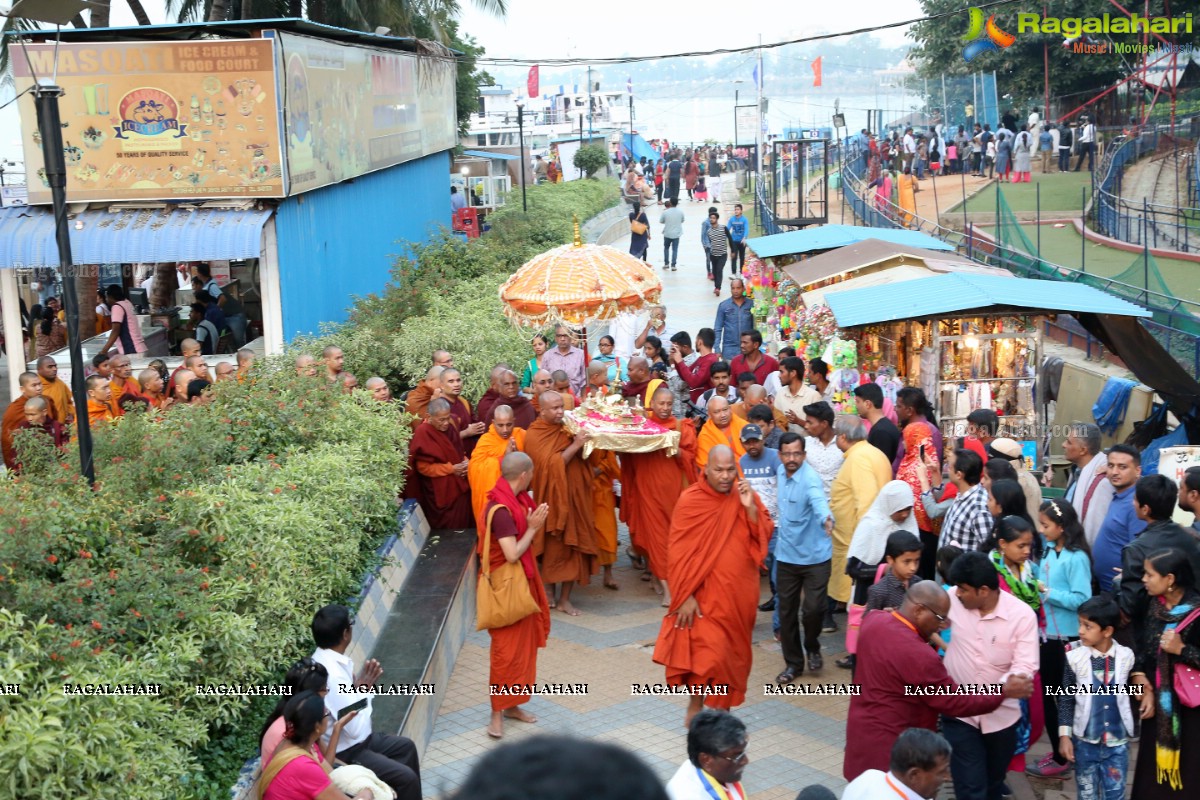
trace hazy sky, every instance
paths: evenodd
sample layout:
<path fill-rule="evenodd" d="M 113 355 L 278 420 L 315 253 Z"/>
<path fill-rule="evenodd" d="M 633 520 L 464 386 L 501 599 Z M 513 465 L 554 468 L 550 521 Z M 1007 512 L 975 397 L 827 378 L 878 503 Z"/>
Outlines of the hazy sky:
<path fill-rule="evenodd" d="M 503 22 L 476 9 L 470 0 L 463 0 L 462 30 L 474 36 L 490 55 L 524 58 L 604 57 L 669 53 L 752 46 L 758 43 L 760 32 L 764 42 L 793 39 L 812 34 L 847 30 L 912 19 L 921 16 L 918 0 L 854 0 L 852 15 L 846 2 L 798 4 L 792 0 L 760 0 L 752 9 L 722 0 L 656 0 L 651 4 L 627 2 L 597 6 L 596 11 L 577 15 L 563 9 L 579 8 L 572 0 L 508 0 L 509 11 Z M 16 104 L 0 110 L 0 159 L 23 161 Z M 113 0 L 112 26 L 124 26 L 136 24 L 123 0 Z M 164 0 L 142 0 L 153 22 L 167 22 Z M 874 34 L 886 45 L 900 45 L 903 40 L 903 27 Z M 12 89 L 0 87 L 0 104 L 12 98 Z"/>

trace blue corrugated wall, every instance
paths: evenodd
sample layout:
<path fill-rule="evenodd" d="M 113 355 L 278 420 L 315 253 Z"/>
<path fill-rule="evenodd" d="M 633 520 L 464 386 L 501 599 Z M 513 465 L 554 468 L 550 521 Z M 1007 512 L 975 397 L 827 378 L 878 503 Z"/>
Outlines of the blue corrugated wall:
<path fill-rule="evenodd" d="M 449 185 L 449 154 L 440 153 L 289 198 L 280 203 L 276 216 L 284 338 L 289 341 L 299 334 L 319 332 L 321 322 L 343 322 L 354 297 L 380 291 L 388 280 L 394 257 L 404 252 L 406 242 L 424 241 L 436 225 L 449 225 L 451 219 Z"/>

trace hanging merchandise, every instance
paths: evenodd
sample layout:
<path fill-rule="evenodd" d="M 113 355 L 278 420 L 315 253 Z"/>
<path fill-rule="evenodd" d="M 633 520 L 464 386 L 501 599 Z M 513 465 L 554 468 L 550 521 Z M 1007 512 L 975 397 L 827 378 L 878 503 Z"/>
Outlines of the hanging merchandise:
<path fill-rule="evenodd" d="M 850 340 L 835 338 L 829 343 L 826 359 L 832 370 L 829 379 L 834 387 L 834 391 L 831 400 L 836 413 L 853 415 L 857 414 L 854 390 L 860 383 L 860 375 L 857 368 L 858 362 L 856 342 Z"/>

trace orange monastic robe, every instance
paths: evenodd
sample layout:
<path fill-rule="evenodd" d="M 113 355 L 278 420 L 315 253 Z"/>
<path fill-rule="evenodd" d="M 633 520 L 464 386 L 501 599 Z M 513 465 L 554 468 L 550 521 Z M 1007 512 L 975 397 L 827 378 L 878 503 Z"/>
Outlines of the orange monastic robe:
<path fill-rule="evenodd" d="M 0 453 L 6 466 L 10 469 L 14 469 L 16 464 L 16 457 L 14 441 L 14 434 L 25 422 L 25 405 L 27 399 L 24 395 L 20 395 L 7 406 L 0 424 Z M 49 418 L 56 419 L 57 405 L 53 399 L 46 397 L 43 393 L 43 397 L 47 402 Z"/>
<path fill-rule="evenodd" d="M 534 553 L 542 557 L 542 576 L 547 583 L 574 581 L 586 585 L 591 575 L 595 574 L 597 553 L 592 496 L 592 473 L 581 451 L 566 464 L 561 455 L 575 439 L 562 425 L 554 425 L 540 418 L 526 431 L 525 451 L 533 461 L 535 469 L 531 488 L 535 502 L 549 504 L 549 514 L 544 530 L 533 543 Z"/>
<path fill-rule="evenodd" d="M 110 406 L 106 404 L 88 398 L 88 407 L 89 425 L 93 427 L 103 422 L 110 422 L 115 419 Z"/>
<path fill-rule="evenodd" d="M 51 382 L 42 377 L 43 387 L 43 397 L 53 402 L 51 416 L 62 425 L 74 419 L 74 402 L 71 388 L 63 381 L 57 378 Z"/>
<path fill-rule="evenodd" d="M 509 450 L 510 443 L 515 441 L 517 450 L 524 451 L 525 430 L 514 427 L 511 439 L 504 439 L 496 432 L 494 426 L 489 426 L 488 430 L 479 437 L 469 463 L 468 478 L 472 497 L 473 517 L 476 521 L 477 530 L 484 530 L 484 521 L 483 512 L 488 503 L 487 495 L 496 485 L 501 476 L 501 462 Z"/>
<path fill-rule="evenodd" d="M 764 559 L 773 526 L 765 507 L 755 494 L 757 519 L 751 522 L 736 490 L 721 495 L 703 479 L 683 492 L 677 504 L 669 533 L 667 578 L 672 597 L 671 606 L 661 626 L 652 660 L 665 666 L 667 684 L 728 686 L 728 694 L 707 696 L 704 704 L 725 710 L 743 703 L 752 662 L 752 637 L 760 591 L 759 568 Z M 676 628 L 676 613 L 689 596 L 696 598 L 701 616 L 694 616 L 692 628 Z"/>
<path fill-rule="evenodd" d="M 696 478 L 695 460 L 697 443 L 694 425 L 688 420 L 680 421 L 671 416 L 666 422 L 653 418 L 655 422 L 671 430 L 678 430 L 681 435 L 678 455 L 671 457 L 663 450 L 647 453 L 622 455 L 622 498 L 621 517 L 629 527 L 631 540 L 635 549 L 647 555 L 651 572 L 661 580 L 667 577 L 667 534 L 670 528 L 673 512 L 681 494 Z"/>
<path fill-rule="evenodd" d="M 119 401 L 126 394 L 137 396 L 144 396 L 140 390 L 140 386 L 135 379 L 129 377 L 121 387 L 114 381 L 110 381 L 111 393 L 111 409 L 114 417 L 124 416 L 125 412 Z"/>
<path fill-rule="evenodd" d="M 698 435 L 696 461 L 697 474 L 702 478 L 707 463 L 710 450 L 717 445 L 727 445 L 734 450 L 736 459 L 739 460 L 746 452 L 740 438 L 741 431 L 748 423 L 736 416 L 732 416 L 730 426 L 724 431 L 719 430 L 711 418 L 705 422 Z"/>
<path fill-rule="evenodd" d="M 615 454 L 610 451 L 597 449 L 593 451 L 588 460 L 589 468 L 593 470 L 599 469 L 601 473 L 593 476 L 591 489 L 592 495 L 596 545 L 599 552 L 597 563 L 601 566 L 611 565 L 616 561 L 618 545 L 616 509 L 616 498 L 613 489 L 613 481 L 621 479 L 622 471 Z"/>
<path fill-rule="evenodd" d="M 434 390 L 428 388 L 423 383 L 409 391 L 406 400 L 406 412 L 413 415 L 414 419 L 410 423 L 415 430 L 426 417 L 428 405 L 434 398 Z"/>

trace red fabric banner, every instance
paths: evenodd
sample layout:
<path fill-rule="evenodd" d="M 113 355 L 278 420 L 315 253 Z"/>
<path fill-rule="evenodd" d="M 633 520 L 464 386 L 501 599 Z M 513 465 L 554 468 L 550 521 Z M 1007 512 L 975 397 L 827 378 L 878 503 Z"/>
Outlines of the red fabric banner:
<path fill-rule="evenodd" d="M 817 57 L 811 64 L 812 69 L 814 74 L 813 87 L 822 87 L 822 57 Z"/>
<path fill-rule="evenodd" d="M 535 98 L 539 96 L 539 67 L 535 65 L 530 68 L 527 81 L 527 93 L 530 98 Z"/>

